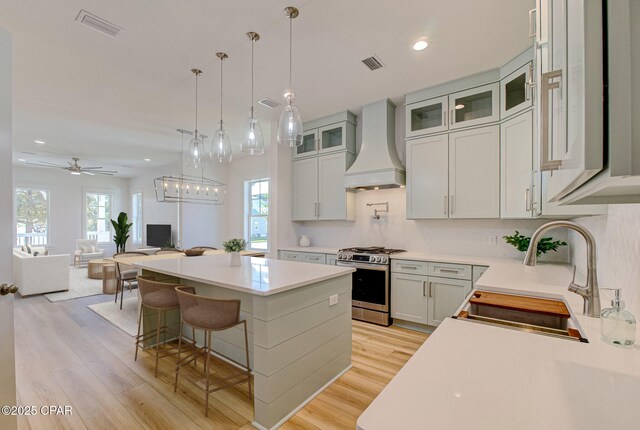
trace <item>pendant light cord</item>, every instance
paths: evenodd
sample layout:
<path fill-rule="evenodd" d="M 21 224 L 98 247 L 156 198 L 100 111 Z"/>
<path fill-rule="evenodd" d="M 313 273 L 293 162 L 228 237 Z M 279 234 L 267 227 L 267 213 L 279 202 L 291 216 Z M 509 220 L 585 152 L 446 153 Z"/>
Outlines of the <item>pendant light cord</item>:
<path fill-rule="evenodd" d="M 195 94 L 196 107 L 195 111 L 196 115 L 195 124 L 195 139 L 198 139 L 198 134 L 197 130 L 198 122 L 198 77 L 199 73 L 195 72 L 196 79 L 195 80 L 196 96 Z"/>
<path fill-rule="evenodd" d="M 293 92 L 292 85 L 292 22 L 293 18 L 290 14 L 289 18 L 290 22 L 290 70 L 289 89 L 290 93 L 292 93 Z M 290 94 L 288 99 L 291 99 L 291 94 Z"/>
<path fill-rule="evenodd" d="M 253 118 L 254 114 L 254 37 L 252 37 L 251 42 L 251 115 Z"/>
<path fill-rule="evenodd" d="M 220 130 L 222 130 L 223 118 L 223 63 L 224 59 L 222 56 L 220 59 L 221 78 L 220 81 Z"/>

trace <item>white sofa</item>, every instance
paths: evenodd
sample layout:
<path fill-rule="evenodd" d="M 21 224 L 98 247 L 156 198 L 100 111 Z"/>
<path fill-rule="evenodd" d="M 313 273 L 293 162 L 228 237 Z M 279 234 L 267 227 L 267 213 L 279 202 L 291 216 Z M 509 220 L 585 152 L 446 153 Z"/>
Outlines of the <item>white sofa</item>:
<path fill-rule="evenodd" d="M 19 295 L 26 296 L 47 293 L 57 291 L 65 291 L 69 289 L 70 278 L 69 265 L 69 254 L 55 255 L 41 255 L 35 256 L 17 249 L 13 249 L 13 275 L 14 283 L 19 289 Z"/>
<path fill-rule="evenodd" d="M 77 248 L 74 254 L 74 268 L 78 264 L 87 262 L 94 259 L 99 259 L 103 258 L 104 250 L 98 249 L 98 245 L 97 240 L 93 239 L 76 239 Z"/>

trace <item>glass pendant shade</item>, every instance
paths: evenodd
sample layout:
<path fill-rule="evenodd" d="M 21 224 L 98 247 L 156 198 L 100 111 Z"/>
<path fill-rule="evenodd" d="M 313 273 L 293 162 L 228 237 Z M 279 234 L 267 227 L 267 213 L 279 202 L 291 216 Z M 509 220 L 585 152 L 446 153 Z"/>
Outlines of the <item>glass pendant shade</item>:
<path fill-rule="evenodd" d="M 216 160 L 221 163 L 230 162 L 232 158 L 232 153 L 230 139 L 228 134 L 221 120 L 218 130 L 217 128 L 213 135 L 211 150 L 210 153 L 211 159 Z"/>
<path fill-rule="evenodd" d="M 186 163 L 187 167 L 200 168 L 206 166 L 207 156 L 202 139 L 198 136 L 199 137 L 194 137 L 190 142 L 187 149 L 186 158 Z"/>
<path fill-rule="evenodd" d="M 279 144 L 291 147 L 301 146 L 303 137 L 303 127 L 301 118 L 298 109 L 293 103 L 293 96 L 291 93 L 288 98 L 288 103 L 282 111 L 278 120 L 277 135 L 277 140 Z"/>
<path fill-rule="evenodd" d="M 262 130 L 260 123 L 253 113 L 253 109 L 252 108 L 251 113 L 246 122 L 242 144 L 242 152 L 252 155 L 260 155 L 264 153 L 264 140 Z"/>

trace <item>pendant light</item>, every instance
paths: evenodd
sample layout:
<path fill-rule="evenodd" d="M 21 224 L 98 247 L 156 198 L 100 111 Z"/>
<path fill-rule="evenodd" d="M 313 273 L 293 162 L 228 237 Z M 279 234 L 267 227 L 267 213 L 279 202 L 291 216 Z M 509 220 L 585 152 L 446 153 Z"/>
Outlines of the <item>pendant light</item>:
<path fill-rule="evenodd" d="M 261 126 L 255 115 L 254 108 L 254 42 L 258 41 L 260 38 L 259 34 L 255 32 L 249 32 L 245 34 L 251 41 L 251 102 L 250 115 L 247 121 L 244 132 L 241 151 L 253 155 L 260 155 L 264 153 L 264 140 Z"/>
<path fill-rule="evenodd" d="M 204 167 L 207 163 L 207 155 L 204 149 L 204 144 L 201 136 L 198 131 L 198 78 L 202 71 L 194 68 L 190 70 L 195 76 L 195 85 L 196 89 L 195 98 L 195 130 L 192 138 L 189 144 L 185 162 L 188 167 L 199 168 Z"/>
<path fill-rule="evenodd" d="M 223 63 L 229 56 L 223 52 L 219 52 L 215 54 L 220 60 L 220 68 L 221 72 L 220 81 L 220 115 L 219 128 L 214 132 L 211 145 L 210 156 L 212 160 L 216 160 L 221 163 L 226 162 L 230 162 L 232 158 L 232 151 L 229 136 L 224 126 L 222 113 L 223 85 Z"/>
<path fill-rule="evenodd" d="M 302 122 L 298 109 L 293 103 L 294 99 L 294 94 L 292 88 L 292 20 L 299 15 L 298 9 L 294 7 L 288 7 L 284 9 L 285 14 L 289 17 L 290 35 L 289 64 L 290 62 L 289 75 L 289 86 L 284 95 L 287 101 L 287 104 L 281 113 L 278 121 L 277 134 L 277 140 L 279 144 L 291 147 L 301 146 L 303 129 Z"/>

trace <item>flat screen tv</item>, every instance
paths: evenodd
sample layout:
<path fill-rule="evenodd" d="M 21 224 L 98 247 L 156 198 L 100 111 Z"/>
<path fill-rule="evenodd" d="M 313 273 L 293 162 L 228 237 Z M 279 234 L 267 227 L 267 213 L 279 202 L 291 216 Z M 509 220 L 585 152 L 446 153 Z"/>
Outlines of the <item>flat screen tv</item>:
<path fill-rule="evenodd" d="M 146 240 L 147 246 L 154 247 L 168 247 L 171 243 L 171 225 L 151 224 L 147 224 L 146 235 Z"/>

